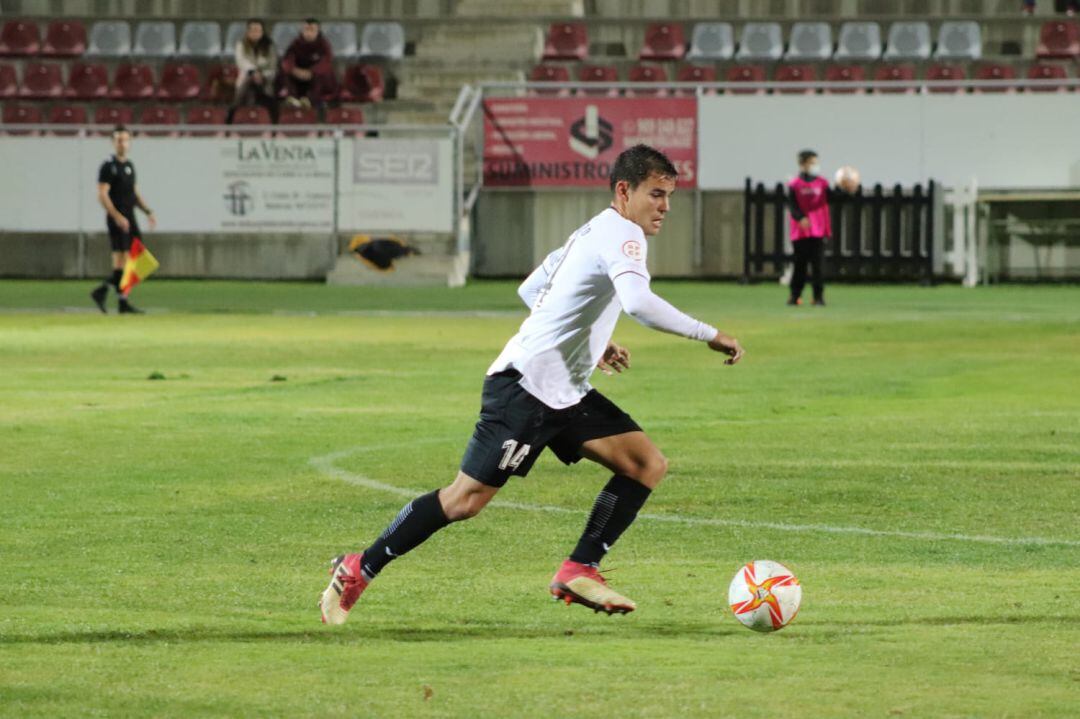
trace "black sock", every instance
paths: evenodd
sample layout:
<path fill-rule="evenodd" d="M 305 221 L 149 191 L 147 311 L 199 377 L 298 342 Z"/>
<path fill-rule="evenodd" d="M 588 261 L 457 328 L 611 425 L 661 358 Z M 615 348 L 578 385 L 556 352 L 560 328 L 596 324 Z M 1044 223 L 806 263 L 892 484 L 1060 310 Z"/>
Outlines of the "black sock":
<path fill-rule="evenodd" d="M 570 557 L 571 561 L 587 564 L 597 565 L 615 542 L 634 520 L 652 491 L 642 484 L 624 476 L 614 475 L 598 496 L 589 517 L 584 531 Z"/>
<path fill-rule="evenodd" d="M 413 500 L 405 505 L 394 520 L 374 543 L 364 551 L 362 570 L 368 579 L 372 579 L 392 560 L 407 553 L 425 541 L 433 534 L 450 523 L 443 510 L 438 495 L 438 489 Z"/>
<path fill-rule="evenodd" d="M 119 269 L 114 269 L 110 278 L 106 280 L 107 284 L 112 285 L 118 294 L 120 291 L 120 284 L 122 277 L 123 271 Z"/>

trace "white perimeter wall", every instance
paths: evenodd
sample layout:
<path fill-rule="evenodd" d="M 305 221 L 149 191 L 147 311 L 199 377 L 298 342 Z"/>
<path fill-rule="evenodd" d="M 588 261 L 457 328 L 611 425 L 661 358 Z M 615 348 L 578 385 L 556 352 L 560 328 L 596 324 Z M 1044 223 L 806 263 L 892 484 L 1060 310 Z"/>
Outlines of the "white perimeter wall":
<path fill-rule="evenodd" d="M 864 185 L 901 183 L 905 186 L 933 179 L 953 187 L 977 177 L 980 188 L 1038 189 L 1080 186 L 1080 95 L 1073 93 L 1023 94 L 831 95 L 726 95 L 702 97 L 699 103 L 699 184 L 702 189 L 742 189 L 746 176 L 768 184 L 790 178 L 797 171 L 796 156 L 800 149 L 812 148 L 821 154 L 822 168 L 831 175 L 839 165 L 852 164 L 861 171 Z"/>

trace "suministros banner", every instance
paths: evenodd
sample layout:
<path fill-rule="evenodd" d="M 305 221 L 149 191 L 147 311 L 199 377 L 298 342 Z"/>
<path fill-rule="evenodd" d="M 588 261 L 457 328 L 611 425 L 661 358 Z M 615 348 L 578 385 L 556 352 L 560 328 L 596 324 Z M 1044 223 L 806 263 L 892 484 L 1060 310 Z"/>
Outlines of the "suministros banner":
<path fill-rule="evenodd" d="M 484 102 L 484 182 L 486 186 L 579 187 L 602 187 L 607 186 L 611 168 L 620 151 L 642 142 L 662 151 L 672 160 L 679 172 L 679 186 L 695 188 L 697 181 L 697 98 L 627 98 L 581 97 L 576 98 L 520 98 L 490 99 Z"/>

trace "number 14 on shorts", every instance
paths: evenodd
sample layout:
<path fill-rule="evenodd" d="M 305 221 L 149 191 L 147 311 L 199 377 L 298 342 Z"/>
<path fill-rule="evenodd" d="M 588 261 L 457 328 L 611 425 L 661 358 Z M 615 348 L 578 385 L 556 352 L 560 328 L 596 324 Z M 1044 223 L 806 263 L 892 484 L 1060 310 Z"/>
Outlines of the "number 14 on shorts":
<path fill-rule="evenodd" d="M 502 447 L 504 451 L 502 458 L 498 466 L 499 470 L 512 469 L 517 469 L 528 455 L 531 448 L 530 444 L 519 444 L 517 440 L 511 439 L 503 443 Z"/>

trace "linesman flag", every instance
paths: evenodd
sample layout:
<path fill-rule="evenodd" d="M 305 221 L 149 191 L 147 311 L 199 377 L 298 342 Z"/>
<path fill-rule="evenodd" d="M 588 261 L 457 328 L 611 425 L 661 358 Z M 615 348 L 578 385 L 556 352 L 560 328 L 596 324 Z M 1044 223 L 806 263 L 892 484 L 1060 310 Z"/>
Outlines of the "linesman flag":
<path fill-rule="evenodd" d="M 120 293 L 127 293 L 130 289 L 153 273 L 159 267 L 159 263 L 143 244 L 139 238 L 134 238 L 129 253 L 129 258 L 126 263 L 120 284 Z"/>

